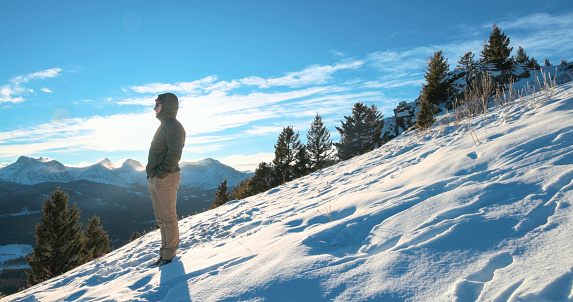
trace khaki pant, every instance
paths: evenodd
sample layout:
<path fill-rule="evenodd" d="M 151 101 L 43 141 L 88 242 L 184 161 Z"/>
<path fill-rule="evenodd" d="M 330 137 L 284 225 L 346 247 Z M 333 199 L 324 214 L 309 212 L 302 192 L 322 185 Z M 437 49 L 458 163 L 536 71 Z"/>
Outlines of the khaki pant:
<path fill-rule="evenodd" d="M 175 257 L 177 249 L 179 245 L 179 232 L 177 215 L 176 211 L 177 193 L 181 177 L 180 171 L 170 174 L 162 179 L 155 177 L 148 179 L 148 186 L 152 201 L 156 220 L 160 228 L 161 236 L 161 248 L 159 254 L 160 257 L 167 260 L 171 260 Z"/>

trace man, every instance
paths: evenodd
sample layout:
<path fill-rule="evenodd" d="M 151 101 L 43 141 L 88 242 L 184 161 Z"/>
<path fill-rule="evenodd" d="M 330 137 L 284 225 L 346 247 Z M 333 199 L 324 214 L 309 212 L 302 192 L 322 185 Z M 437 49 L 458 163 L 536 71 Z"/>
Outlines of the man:
<path fill-rule="evenodd" d="M 178 99 L 173 93 L 166 93 L 158 96 L 155 106 L 156 118 L 162 121 L 154 136 L 150 148 L 146 170 L 149 190 L 157 223 L 160 227 L 161 237 L 161 247 L 159 253 L 159 259 L 153 266 L 161 266 L 170 263 L 175 256 L 179 243 L 179 233 L 176 209 L 177 193 L 181 177 L 180 168 L 178 164 L 181 157 L 186 135 L 184 128 L 176 118 L 178 107 Z"/>

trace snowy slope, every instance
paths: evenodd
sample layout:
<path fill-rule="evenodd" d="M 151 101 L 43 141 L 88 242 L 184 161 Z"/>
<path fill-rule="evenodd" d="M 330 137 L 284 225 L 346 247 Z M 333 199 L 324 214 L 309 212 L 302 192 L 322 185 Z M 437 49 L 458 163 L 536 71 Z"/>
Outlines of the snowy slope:
<path fill-rule="evenodd" d="M 381 301 L 571 301 L 573 297 L 573 153 L 573 83 L 558 86 L 554 100 L 535 102 L 529 97 L 507 108 L 499 108 L 473 120 L 481 143 L 476 146 L 465 128 L 452 124 L 434 128 L 429 135 L 403 134 L 377 150 L 291 182 L 272 190 L 180 221 L 181 237 L 180 253 L 173 263 L 160 268 L 147 268 L 157 257 L 159 233 L 153 232 L 97 260 L 27 290 L 6 298 L 2 301 Z"/>

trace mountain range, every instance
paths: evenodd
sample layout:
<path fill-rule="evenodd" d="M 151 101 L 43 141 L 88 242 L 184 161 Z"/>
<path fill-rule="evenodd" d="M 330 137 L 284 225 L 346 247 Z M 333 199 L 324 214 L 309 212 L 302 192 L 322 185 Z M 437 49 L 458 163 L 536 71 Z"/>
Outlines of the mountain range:
<path fill-rule="evenodd" d="M 68 167 L 57 161 L 42 157 L 37 159 L 21 156 L 17 161 L 4 167 L 0 168 L 0 180 L 25 185 L 33 185 L 46 182 L 70 183 L 74 181 L 85 180 L 97 183 L 108 184 L 127 188 L 135 186 L 146 186 L 147 180 L 144 166 L 136 160 L 128 159 L 123 163 L 121 167 L 117 167 L 107 158 L 93 165 L 85 167 Z M 180 164 L 182 175 L 181 187 L 191 188 L 199 190 L 210 190 L 215 189 L 225 178 L 229 187 L 235 187 L 242 179 L 252 176 L 252 173 L 238 171 L 211 158 L 207 158 L 196 162 L 184 162 Z"/>
<path fill-rule="evenodd" d="M 79 168 L 66 166 L 58 161 L 45 158 L 33 158 L 22 156 L 15 162 L 0 168 L 0 246 L 11 244 L 34 244 L 34 227 L 41 219 L 43 202 L 55 189 L 59 188 L 69 195 L 69 206 L 76 203 L 81 212 L 81 221 L 85 227 L 89 218 L 97 215 L 115 245 L 125 243 L 134 231 L 141 233 L 148 231 L 153 228 L 155 221 L 147 186 L 147 180 L 144 166 L 136 160 L 128 159 L 120 167 L 116 167 L 108 158 L 93 165 Z M 184 162 L 180 163 L 182 178 L 178 192 L 177 214 L 184 217 L 205 211 L 209 208 L 218 185 L 226 179 L 230 188 L 236 186 L 242 179 L 250 177 L 252 173 L 238 171 L 211 158 L 194 162 Z"/>

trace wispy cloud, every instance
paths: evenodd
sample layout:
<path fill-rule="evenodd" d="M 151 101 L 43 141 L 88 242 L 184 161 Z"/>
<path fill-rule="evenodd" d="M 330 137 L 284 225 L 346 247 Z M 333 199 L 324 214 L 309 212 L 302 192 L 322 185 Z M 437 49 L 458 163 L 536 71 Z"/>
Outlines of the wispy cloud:
<path fill-rule="evenodd" d="M 327 65 L 323 66 L 317 65 L 311 66 L 301 71 L 288 73 L 284 76 L 276 78 L 268 78 L 266 79 L 254 76 L 239 80 L 241 84 L 257 86 L 260 88 L 267 88 L 280 86 L 293 87 L 293 88 L 310 85 L 321 85 L 328 82 L 336 71 L 348 69 L 356 69 L 363 65 L 366 62 L 359 60 L 341 62 L 335 65 Z"/>
<path fill-rule="evenodd" d="M 133 86 L 129 88 L 138 93 L 151 93 L 155 94 L 165 92 L 172 92 L 176 93 L 178 92 L 187 94 L 196 92 L 198 90 L 206 90 L 210 86 L 216 81 L 217 81 L 217 77 L 212 75 L 199 80 L 194 81 L 190 82 L 179 82 L 174 84 L 156 83 L 152 83 L 144 85 L 138 86 Z"/>
<path fill-rule="evenodd" d="M 52 78 L 57 76 L 62 71 L 59 67 L 37 72 L 24 75 L 17 76 L 9 80 L 10 84 L 4 84 L 0 90 L 0 103 L 6 102 L 13 103 L 17 103 L 25 101 L 24 96 L 29 93 L 33 93 L 33 90 L 22 86 L 22 84 L 27 82 L 31 80 L 39 79 Z"/>
<path fill-rule="evenodd" d="M 533 55 L 539 60 L 548 57 L 558 57 L 561 59 L 569 59 L 573 58 L 573 12 L 569 12 L 561 15 L 554 15 L 538 13 L 501 22 L 497 25 L 510 37 L 511 43 L 515 50 L 518 45 L 523 47 L 529 55 Z M 565 55 L 567 57 L 560 57 Z"/>

